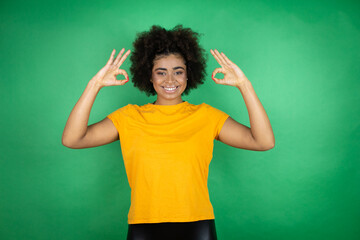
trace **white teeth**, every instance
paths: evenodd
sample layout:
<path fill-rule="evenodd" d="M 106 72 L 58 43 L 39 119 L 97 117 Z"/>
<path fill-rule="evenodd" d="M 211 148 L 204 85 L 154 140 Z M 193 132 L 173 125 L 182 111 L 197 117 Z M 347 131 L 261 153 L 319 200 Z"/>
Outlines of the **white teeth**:
<path fill-rule="evenodd" d="M 164 86 L 164 89 L 168 91 L 172 91 L 176 89 L 176 87 L 172 88 L 165 88 Z"/>

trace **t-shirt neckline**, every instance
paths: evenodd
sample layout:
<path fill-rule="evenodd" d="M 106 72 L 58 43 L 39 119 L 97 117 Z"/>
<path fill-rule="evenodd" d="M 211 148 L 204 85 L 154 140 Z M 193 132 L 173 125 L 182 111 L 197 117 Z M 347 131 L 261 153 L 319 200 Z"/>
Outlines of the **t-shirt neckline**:
<path fill-rule="evenodd" d="M 181 107 L 188 104 L 188 102 L 187 101 L 183 101 L 183 102 L 177 104 L 169 105 L 157 105 L 159 104 L 148 103 L 149 107 L 150 106 L 161 108 L 174 108 Z"/>

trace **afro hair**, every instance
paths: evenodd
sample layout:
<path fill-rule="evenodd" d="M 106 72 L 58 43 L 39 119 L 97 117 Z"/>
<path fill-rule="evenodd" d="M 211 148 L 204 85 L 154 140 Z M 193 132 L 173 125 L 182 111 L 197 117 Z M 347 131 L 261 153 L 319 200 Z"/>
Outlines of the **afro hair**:
<path fill-rule="evenodd" d="M 167 30 L 160 26 L 153 25 L 149 31 L 142 32 L 137 34 L 137 37 L 133 43 L 134 50 L 133 50 L 130 58 L 131 62 L 130 72 L 132 76 L 133 85 L 148 95 L 146 96 L 157 95 L 150 80 L 152 75 L 152 71 L 154 63 L 154 59 L 162 55 L 179 54 L 184 58 L 187 71 L 187 86 L 183 94 L 187 95 L 191 89 L 195 89 L 199 85 L 203 84 L 206 74 L 206 66 L 205 51 L 199 44 L 199 34 L 193 31 L 189 28 L 185 28 L 181 25 L 177 25 L 171 30 Z"/>

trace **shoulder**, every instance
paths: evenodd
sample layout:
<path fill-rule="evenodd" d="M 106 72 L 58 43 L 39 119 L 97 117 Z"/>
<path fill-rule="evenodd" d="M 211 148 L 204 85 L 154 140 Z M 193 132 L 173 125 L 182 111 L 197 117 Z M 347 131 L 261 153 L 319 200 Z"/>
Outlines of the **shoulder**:
<path fill-rule="evenodd" d="M 131 117 L 136 118 L 145 113 L 149 113 L 153 112 L 153 109 L 152 104 L 148 103 L 148 104 L 141 105 L 135 104 L 129 104 L 117 110 L 118 114 L 128 117 Z"/>
<path fill-rule="evenodd" d="M 128 105 L 121 107 L 112 112 L 111 114 L 117 114 L 128 111 L 131 107 L 130 105 L 132 104 L 128 104 Z"/>
<path fill-rule="evenodd" d="M 202 103 L 197 105 L 191 104 L 189 105 L 191 109 L 190 111 L 195 113 L 196 112 L 198 116 L 202 116 L 202 118 L 206 119 L 207 122 L 216 122 L 216 123 L 220 121 L 221 122 L 226 120 L 229 116 L 228 114 L 221 110 L 206 103 Z"/>
<path fill-rule="evenodd" d="M 206 103 L 196 104 L 188 103 L 188 107 L 195 109 L 214 109 L 212 106 Z"/>
<path fill-rule="evenodd" d="M 131 112 L 136 111 L 140 111 L 147 108 L 148 106 L 148 104 L 144 105 L 130 104 L 128 104 L 116 110 L 117 111 L 123 113 Z"/>
<path fill-rule="evenodd" d="M 110 119 L 113 118 L 120 118 L 125 115 L 131 115 L 132 111 L 133 112 L 137 105 L 133 104 L 130 104 L 126 105 L 117 109 L 109 114 L 108 116 Z"/>
<path fill-rule="evenodd" d="M 205 109 L 208 113 L 213 114 L 215 114 L 220 115 L 218 114 L 225 115 L 223 114 L 227 115 L 227 114 L 218 108 L 212 106 L 206 103 L 201 103 L 203 104 L 199 104 L 198 106 L 203 109 Z"/>

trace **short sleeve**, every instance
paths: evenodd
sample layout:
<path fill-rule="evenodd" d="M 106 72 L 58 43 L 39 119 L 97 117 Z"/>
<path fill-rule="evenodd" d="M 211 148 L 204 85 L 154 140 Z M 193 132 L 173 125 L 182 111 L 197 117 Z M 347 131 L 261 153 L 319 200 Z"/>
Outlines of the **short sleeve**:
<path fill-rule="evenodd" d="M 130 103 L 129 105 L 123 107 L 116 110 L 108 115 L 107 116 L 113 123 L 120 135 L 120 131 L 122 124 L 123 126 L 125 114 L 129 108 Z"/>
<path fill-rule="evenodd" d="M 222 128 L 226 120 L 229 116 L 228 114 L 220 110 L 209 105 L 207 105 L 208 109 L 208 116 L 211 120 L 214 131 L 214 139 L 219 140 L 219 135 Z"/>

